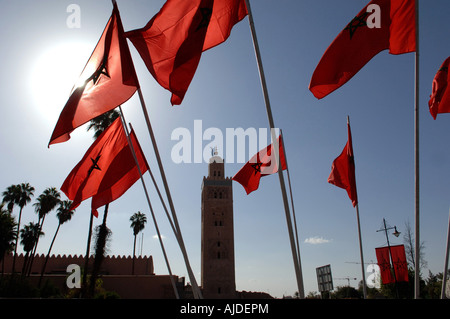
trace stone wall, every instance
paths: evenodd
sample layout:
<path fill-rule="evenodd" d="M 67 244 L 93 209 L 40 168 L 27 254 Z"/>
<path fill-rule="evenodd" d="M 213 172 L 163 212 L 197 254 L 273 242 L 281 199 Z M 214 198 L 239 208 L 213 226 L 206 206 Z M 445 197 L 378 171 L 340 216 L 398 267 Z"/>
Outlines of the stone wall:
<path fill-rule="evenodd" d="M 84 269 L 85 259 L 83 255 L 51 255 L 47 263 L 45 270 L 45 274 L 67 274 L 67 267 L 71 264 L 75 264 Z M 132 262 L 133 260 L 131 256 L 106 256 L 102 263 L 100 272 L 101 274 L 114 275 L 132 275 Z M 154 275 L 153 261 L 152 256 L 135 257 L 134 275 Z M 34 257 L 31 273 L 34 274 L 40 274 L 45 261 L 46 255 L 41 254 Z M 5 256 L 4 267 L 4 273 L 8 273 L 12 272 L 13 256 L 14 255 L 10 254 Z M 21 272 L 23 266 L 24 258 L 23 254 L 16 255 L 15 268 L 15 272 Z M 89 259 L 88 271 L 91 269 L 94 259 L 93 255 Z"/>

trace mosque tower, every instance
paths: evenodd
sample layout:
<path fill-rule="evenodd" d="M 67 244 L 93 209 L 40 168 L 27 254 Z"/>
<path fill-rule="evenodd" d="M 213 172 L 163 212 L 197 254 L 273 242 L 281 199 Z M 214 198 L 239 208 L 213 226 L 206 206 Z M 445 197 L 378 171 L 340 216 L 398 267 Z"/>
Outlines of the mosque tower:
<path fill-rule="evenodd" d="M 203 178 L 201 197 L 201 283 L 203 291 L 203 297 L 207 299 L 219 298 L 223 299 L 236 297 L 235 270 L 234 243 L 232 179 L 225 176 L 223 159 L 219 156 L 215 147 L 208 165 L 208 176 Z"/>

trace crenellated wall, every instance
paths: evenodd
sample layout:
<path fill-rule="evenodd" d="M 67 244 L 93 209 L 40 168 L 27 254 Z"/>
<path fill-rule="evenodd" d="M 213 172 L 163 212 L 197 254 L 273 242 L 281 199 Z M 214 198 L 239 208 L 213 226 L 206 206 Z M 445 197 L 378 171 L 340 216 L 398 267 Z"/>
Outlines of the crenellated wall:
<path fill-rule="evenodd" d="M 45 269 L 45 274 L 67 274 L 67 267 L 71 264 L 75 264 L 84 269 L 85 263 L 85 258 L 81 255 L 58 255 L 60 254 L 50 256 Z M 106 256 L 102 263 L 100 273 L 106 275 L 131 275 L 133 258 L 130 256 Z M 135 257 L 134 275 L 154 275 L 153 261 L 152 256 Z M 42 254 L 34 257 L 31 273 L 34 274 L 40 274 L 45 261 L 46 255 Z M 4 272 L 9 274 L 12 270 L 13 254 L 5 255 L 4 268 Z M 15 267 L 15 272 L 21 272 L 24 260 L 24 254 L 20 254 L 16 256 Z M 88 271 L 90 270 L 94 261 L 94 257 L 92 255 L 89 259 Z"/>

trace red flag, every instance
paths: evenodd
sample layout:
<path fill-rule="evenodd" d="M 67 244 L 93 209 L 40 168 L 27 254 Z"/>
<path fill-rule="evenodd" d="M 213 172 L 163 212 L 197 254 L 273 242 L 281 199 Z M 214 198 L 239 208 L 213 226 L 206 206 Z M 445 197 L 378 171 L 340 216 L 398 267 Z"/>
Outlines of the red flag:
<path fill-rule="evenodd" d="M 392 274 L 391 267 L 389 251 L 389 247 L 378 247 L 380 248 L 375 248 L 378 265 L 380 267 L 380 271 L 381 279 L 383 284 L 387 284 L 395 282 Z"/>
<path fill-rule="evenodd" d="M 272 149 L 275 145 L 271 144 L 265 148 L 261 150 L 256 154 L 233 176 L 232 180 L 239 182 L 243 186 L 246 191 L 247 195 L 259 187 L 260 178 L 264 176 L 273 174 L 278 172 L 274 155 L 272 157 Z M 277 142 L 279 145 L 279 153 L 281 165 L 283 170 L 287 169 L 286 168 L 286 164 L 281 135 L 277 138 Z"/>
<path fill-rule="evenodd" d="M 352 141 L 350 125 L 351 124 L 347 123 L 348 129 L 348 140 L 341 154 L 333 161 L 332 165 L 331 172 L 328 178 L 328 182 L 346 190 L 350 199 L 352 200 L 353 208 L 358 204 L 356 185 L 355 170 L 354 157 L 352 145 Z"/>
<path fill-rule="evenodd" d="M 172 92 L 171 105 L 181 104 L 181 103 L 198 66 L 202 52 L 223 42 L 229 37 L 232 27 L 247 15 L 247 11 L 244 0 L 168 0 L 161 9 L 147 24 L 144 28 L 127 32 L 126 35 L 133 43 L 150 72 L 161 86 Z"/>
<path fill-rule="evenodd" d="M 450 113 L 450 92 L 447 88 L 448 83 L 450 80 L 449 76 L 448 69 L 450 62 L 450 57 L 448 57 L 443 63 L 438 71 L 435 76 L 432 85 L 432 93 L 428 102 L 429 106 L 429 110 L 434 119 L 436 119 L 438 113 Z"/>
<path fill-rule="evenodd" d="M 119 117 L 98 137 L 88 150 L 82 159 L 74 168 L 68 176 L 61 187 L 61 189 L 73 203 L 71 207 L 73 209 L 77 207 L 82 201 L 92 197 L 92 210 L 95 215 L 97 208 L 118 198 L 136 182 L 140 177 L 139 172 L 133 155 L 130 149 L 126 135 Z M 148 170 L 148 165 L 138 142 L 133 132 L 129 135 L 138 160 L 142 174 Z"/>
<path fill-rule="evenodd" d="M 391 252 L 396 279 L 399 282 L 408 282 L 408 270 L 405 251 L 404 245 L 396 245 L 394 246 L 390 246 L 391 250 L 390 252 Z"/>
<path fill-rule="evenodd" d="M 382 247 L 376 248 L 376 255 L 379 267 L 380 267 L 381 277 L 383 284 L 388 284 L 396 282 L 408 282 L 408 271 L 405 250 L 403 245 L 395 245 L 388 247 Z M 395 273 L 395 279 L 393 275 L 392 268 Z M 393 267 L 392 266 L 390 257 L 392 257 Z"/>
<path fill-rule="evenodd" d="M 415 33 L 416 35 L 415 0 L 372 0 L 341 32 L 326 50 L 315 70 L 310 83 L 309 88 L 316 98 L 320 99 L 342 86 L 348 81 L 377 54 L 382 51 L 389 49 L 389 53 L 395 55 L 416 51 Z"/>
<path fill-rule="evenodd" d="M 134 67 L 124 33 L 118 9 L 115 4 L 112 14 L 104 30 L 100 39 L 80 76 L 78 83 L 80 86 L 75 85 L 71 95 L 68 100 L 61 113 L 50 140 L 49 145 L 56 143 L 64 142 L 70 139 L 70 134 L 73 130 L 100 115 L 115 108 L 128 100 L 135 92 L 139 86 Z"/>

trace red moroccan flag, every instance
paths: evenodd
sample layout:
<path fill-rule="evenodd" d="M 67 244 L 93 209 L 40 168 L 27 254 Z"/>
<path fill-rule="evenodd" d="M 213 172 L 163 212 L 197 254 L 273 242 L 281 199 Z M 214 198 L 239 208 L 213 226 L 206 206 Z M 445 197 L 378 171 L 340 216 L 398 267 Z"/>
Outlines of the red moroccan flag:
<path fill-rule="evenodd" d="M 273 174 L 278 172 L 278 171 L 274 155 L 272 155 L 273 144 L 271 144 L 261 150 L 256 154 L 233 176 L 232 180 L 239 182 L 243 186 L 246 191 L 247 195 L 259 187 L 260 178 L 264 176 Z M 279 154 L 283 171 L 286 169 L 286 164 L 281 135 L 276 139 L 279 146 Z"/>
<path fill-rule="evenodd" d="M 135 92 L 139 86 L 134 67 L 124 33 L 118 9 L 115 4 L 112 14 L 104 30 L 100 39 L 86 65 L 81 75 L 60 115 L 50 140 L 49 145 L 56 143 L 64 142 L 70 139 L 70 134 L 73 130 L 100 115 L 115 108 L 128 100 Z"/>
<path fill-rule="evenodd" d="M 436 119 L 438 113 L 450 113 L 450 90 L 447 90 L 447 87 L 450 80 L 449 75 L 448 69 L 450 62 L 450 57 L 448 57 L 443 63 L 438 71 L 435 76 L 432 85 L 432 93 L 428 102 L 429 106 L 429 110 L 434 119 Z"/>
<path fill-rule="evenodd" d="M 61 187 L 61 189 L 73 203 L 71 207 L 73 209 L 79 206 L 82 201 L 92 197 L 92 209 L 95 215 L 97 208 L 110 202 L 118 198 L 136 182 L 140 177 L 133 154 L 130 149 L 128 141 L 120 118 L 118 118 L 98 137 L 88 150 L 82 159 L 74 168 L 68 176 Z M 148 165 L 140 146 L 133 132 L 129 135 L 138 160 L 142 174 L 148 170 Z"/>
<path fill-rule="evenodd" d="M 310 82 L 309 88 L 316 98 L 321 99 L 346 83 L 379 52 L 389 49 L 389 53 L 396 55 L 415 51 L 416 47 L 415 34 L 416 36 L 415 0 L 372 0 L 341 32 L 326 50 L 315 70 Z"/>
<path fill-rule="evenodd" d="M 394 278 L 392 274 L 390 258 L 389 249 L 388 247 L 378 247 L 380 248 L 375 248 L 378 265 L 380 267 L 380 271 L 381 279 L 383 284 L 387 284 L 394 283 Z"/>
<path fill-rule="evenodd" d="M 339 156 L 333 161 L 332 165 L 331 172 L 328 178 L 328 182 L 346 190 L 350 199 L 352 200 L 353 207 L 355 207 L 358 202 L 356 185 L 354 157 L 352 145 L 352 139 L 350 125 L 351 124 L 347 123 L 348 129 L 348 140 L 343 150 Z"/>
<path fill-rule="evenodd" d="M 396 280 L 399 282 L 408 282 L 408 270 L 406 257 L 404 245 L 396 245 L 391 247 L 390 246 L 393 263 L 393 267 L 395 272 Z"/>
<path fill-rule="evenodd" d="M 223 42 L 229 37 L 232 27 L 247 15 L 247 11 L 244 0 L 168 0 L 161 9 L 147 24 L 144 28 L 127 32 L 126 35 L 133 43 L 150 72 L 161 86 L 172 92 L 171 105 L 180 105 L 193 77 L 201 57 L 202 52 Z"/>

